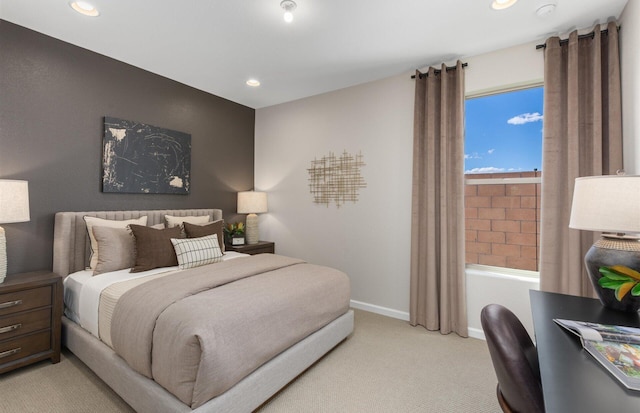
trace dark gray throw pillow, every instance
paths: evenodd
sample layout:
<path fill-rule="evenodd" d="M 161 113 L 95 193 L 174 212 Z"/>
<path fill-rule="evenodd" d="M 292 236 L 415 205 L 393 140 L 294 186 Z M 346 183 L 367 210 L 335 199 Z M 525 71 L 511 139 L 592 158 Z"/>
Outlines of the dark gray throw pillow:
<path fill-rule="evenodd" d="M 198 238 L 211 235 L 216 234 L 218 238 L 218 243 L 223 253 L 224 253 L 224 239 L 223 235 L 224 221 L 222 220 L 218 220 L 211 223 L 201 225 L 197 224 L 193 224 L 188 222 L 183 222 L 184 229 L 188 238 Z"/>
<path fill-rule="evenodd" d="M 132 224 L 130 227 L 135 239 L 136 256 L 134 265 L 130 272 L 140 272 L 162 267 L 178 266 L 177 258 L 170 238 L 181 238 L 181 227 L 177 227 L 162 229 L 158 229 Z"/>

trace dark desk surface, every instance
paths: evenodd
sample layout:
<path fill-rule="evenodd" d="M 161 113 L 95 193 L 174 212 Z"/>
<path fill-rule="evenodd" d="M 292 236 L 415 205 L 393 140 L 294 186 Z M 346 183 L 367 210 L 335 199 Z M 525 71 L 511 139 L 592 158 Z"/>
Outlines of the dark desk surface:
<path fill-rule="evenodd" d="M 536 342 L 539 356 L 546 413 L 575 412 L 585 413 L 592 412 L 640 413 L 640 391 L 628 390 L 589 354 L 584 350 L 578 337 L 553 322 L 553 318 L 560 318 L 636 327 L 640 327 L 640 317 L 638 313 L 633 314 L 618 312 L 604 308 L 599 300 L 531 290 L 530 294 Z"/>

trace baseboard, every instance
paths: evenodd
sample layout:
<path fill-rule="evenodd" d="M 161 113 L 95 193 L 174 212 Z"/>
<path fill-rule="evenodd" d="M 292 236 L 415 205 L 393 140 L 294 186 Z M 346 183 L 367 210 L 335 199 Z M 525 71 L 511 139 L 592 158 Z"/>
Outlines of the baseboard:
<path fill-rule="evenodd" d="M 350 303 L 351 307 L 357 309 L 366 311 L 402 320 L 405 321 L 409 321 L 409 313 L 372 304 L 361 302 L 355 300 L 351 300 Z M 484 333 L 482 329 L 474 328 L 468 328 L 468 333 L 469 337 L 482 340 L 486 340 Z"/>
<path fill-rule="evenodd" d="M 398 319 L 405 321 L 409 321 L 409 313 L 396 310 L 380 306 L 362 302 L 360 302 L 352 299 L 350 303 L 352 308 L 354 308 L 378 314 Z"/>
<path fill-rule="evenodd" d="M 468 328 L 468 334 L 470 338 L 474 338 L 487 341 L 486 340 L 484 333 L 482 329 L 474 328 Z"/>

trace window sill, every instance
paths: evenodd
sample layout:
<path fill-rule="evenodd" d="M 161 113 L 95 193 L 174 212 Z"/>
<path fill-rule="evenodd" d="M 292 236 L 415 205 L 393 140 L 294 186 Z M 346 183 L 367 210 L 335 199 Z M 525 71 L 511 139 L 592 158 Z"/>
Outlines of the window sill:
<path fill-rule="evenodd" d="M 483 276 L 530 282 L 539 282 L 539 272 L 526 270 L 497 267 L 475 264 L 466 264 L 466 275 Z"/>

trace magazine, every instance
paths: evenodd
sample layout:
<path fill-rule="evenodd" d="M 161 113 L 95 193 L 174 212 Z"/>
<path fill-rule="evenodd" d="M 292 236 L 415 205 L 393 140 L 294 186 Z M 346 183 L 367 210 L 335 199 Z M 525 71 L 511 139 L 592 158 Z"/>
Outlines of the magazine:
<path fill-rule="evenodd" d="M 561 319 L 553 319 L 556 323 L 580 337 L 584 349 L 588 352 L 626 387 L 635 390 L 640 390 L 640 328 L 628 327 Z"/>

